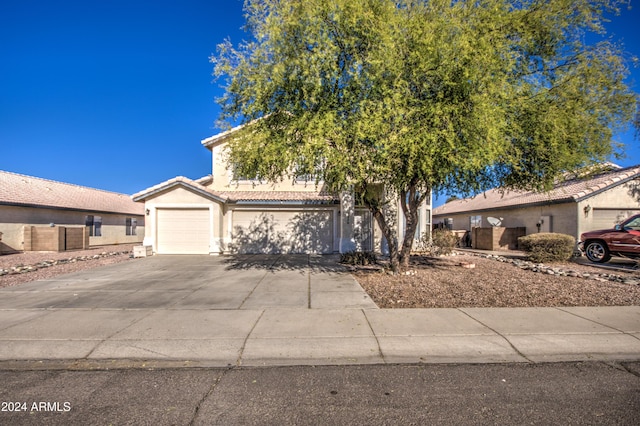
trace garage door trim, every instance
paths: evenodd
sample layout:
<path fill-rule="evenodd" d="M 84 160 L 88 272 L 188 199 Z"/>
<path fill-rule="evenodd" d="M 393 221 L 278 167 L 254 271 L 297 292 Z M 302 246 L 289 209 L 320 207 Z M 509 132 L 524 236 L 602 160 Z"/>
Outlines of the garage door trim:
<path fill-rule="evenodd" d="M 168 206 L 156 207 L 156 252 L 159 254 L 210 254 L 210 249 L 211 234 L 213 228 L 212 219 L 213 213 L 211 207 L 199 205 L 201 206 Z M 179 212 L 187 219 L 174 224 L 172 221 L 180 218 L 174 214 Z"/>
<path fill-rule="evenodd" d="M 229 233 L 234 245 L 234 249 L 243 252 L 274 253 L 333 253 L 336 249 L 335 245 L 337 232 L 337 210 L 333 208 L 287 208 L 283 209 L 271 208 L 240 208 L 232 210 L 229 220 Z M 316 238 L 309 239 L 305 237 L 297 239 L 293 238 L 289 226 L 289 222 L 281 222 L 278 214 L 294 214 L 327 214 L 328 223 L 322 223 L 322 228 L 317 231 Z M 277 237 L 272 237 L 273 234 L 262 235 L 258 232 L 259 241 L 241 241 L 236 233 L 237 226 L 244 226 L 237 223 L 241 220 L 239 213 L 243 213 L 249 216 L 257 217 L 263 214 L 275 216 L 275 228 L 269 231 L 275 233 Z M 251 240 L 255 234 L 255 231 L 246 233 Z M 282 234 L 286 236 L 284 240 L 279 239 Z"/>

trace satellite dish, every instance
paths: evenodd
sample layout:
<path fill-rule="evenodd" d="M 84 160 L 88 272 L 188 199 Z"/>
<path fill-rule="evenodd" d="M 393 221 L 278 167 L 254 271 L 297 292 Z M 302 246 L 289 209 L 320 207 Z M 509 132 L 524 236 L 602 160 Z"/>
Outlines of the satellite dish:
<path fill-rule="evenodd" d="M 493 217 L 487 217 L 487 220 L 491 226 L 495 227 L 499 227 L 502 223 L 503 218 L 501 217 L 497 218 Z"/>

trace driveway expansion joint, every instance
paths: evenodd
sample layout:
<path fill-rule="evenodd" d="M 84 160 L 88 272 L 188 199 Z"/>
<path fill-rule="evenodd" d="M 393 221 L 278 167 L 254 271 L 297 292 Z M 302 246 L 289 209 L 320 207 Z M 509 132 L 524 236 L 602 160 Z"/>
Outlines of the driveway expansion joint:
<path fill-rule="evenodd" d="M 243 341 L 242 345 L 239 351 L 238 356 L 236 360 L 236 366 L 238 367 L 242 365 L 242 359 L 247 342 L 257 325 L 260 321 L 265 312 L 265 310 L 261 310 L 260 314 L 252 326 L 250 330 Z"/>
<path fill-rule="evenodd" d="M 378 348 L 378 353 L 384 364 L 388 363 L 387 362 L 387 361 L 381 347 L 378 337 L 375 332 L 371 323 L 370 322 L 365 309 L 360 309 L 363 314 L 364 317 L 367 322 L 367 324 L 376 342 L 377 350 Z"/>
<path fill-rule="evenodd" d="M 615 330 L 615 332 L 607 333 L 593 333 L 596 334 L 623 334 L 631 337 L 637 340 L 640 340 L 640 337 L 628 332 L 621 330 L 610 325 L 599 322 L 594 320 L 577 314 L 577 313 L 563 309 L 560 307 L 556 307 L 556 309 L 560 311 L 574 316 L 579 318 L 599 325 L 605 327 Z"/>
<path fill-rule="evenodd" d="M 490 330 L 505 341 L 506 341 L 511 348 L 520 356 L 528 362 L 534 364 L 535 362 L 519 350 L 506 336 L 474 317 L 462 309 L 458 308 L 456 309 L 461 312 L 468 317 L 473 320 Z"/>
<path fill-rule="evenodd" d="M 104 338 L 99 340 L 99 342 L 82 358 L 87 359 L 103 344 L 109 340 L 116 335 L 129 328 L 151 315 L 156 311 L 154 310 L 150 310 L 146 315 L 142 315 L 141 317 L 136 319 L 124 327 L 115 331 L 108 336 Z"/>

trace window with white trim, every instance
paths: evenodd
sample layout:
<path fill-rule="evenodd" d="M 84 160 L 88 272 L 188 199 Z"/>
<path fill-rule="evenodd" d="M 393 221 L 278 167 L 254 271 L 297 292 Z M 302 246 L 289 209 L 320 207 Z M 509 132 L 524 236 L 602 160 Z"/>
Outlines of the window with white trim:
<path fill-rule="evenodd" d="M 126 226 L 126 231 L 125 231 L 127 236 L 133 236 L 137 235 L 137 219 L 135 218 L 126 218 L 126 223 L 125 228 Z"/>
<path fill-rule="evenodd" d="M 89 235 L 93 237 L 101 237 L 102 218 L 100 216 L 88 215 L 85 218 L 85 226 L 89 227 Z"/>

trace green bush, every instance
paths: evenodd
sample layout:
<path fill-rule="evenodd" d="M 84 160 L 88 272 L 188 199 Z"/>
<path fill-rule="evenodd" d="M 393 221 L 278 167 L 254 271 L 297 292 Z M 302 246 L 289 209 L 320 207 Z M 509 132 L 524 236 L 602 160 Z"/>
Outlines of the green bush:
<path fill-rule="evenodd" d="M 518 238 L 518 243 L 520 248 L 528 253 L 528 256 L 531 261 L 540 263 L 558 261 L 565 261 L 571 258 L 575 247 L 575 238 L 569 235 L 556 233 L 538 233 Z"/>
<path fill-rule="evenodd" d="M 376 257 L 375 253 L 368 251 L 363 252 L 361 251 L 350 251 L 341 254 L 340 259 L 340 263 L 351 265 L 369 265 L 376 264 Z"/>
<path fill-rule="evenodd" d="M 432 248 L 431 252 L 435 255 L 446 254 L 450 254 L 453 250 L 459 243 L 458 238 L 454 233 L 447 229 L 440 228 L 433 230 L 432 235 Z"/>

